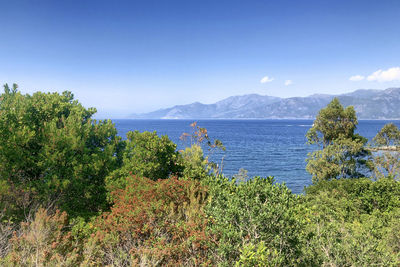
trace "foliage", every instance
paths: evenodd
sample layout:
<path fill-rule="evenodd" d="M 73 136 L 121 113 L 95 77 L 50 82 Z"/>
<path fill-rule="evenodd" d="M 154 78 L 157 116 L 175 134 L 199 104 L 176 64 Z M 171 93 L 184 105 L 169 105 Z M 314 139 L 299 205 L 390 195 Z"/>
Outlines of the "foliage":
<path fill-rule="evenodd" d="M 377 134 L 373 139 L 374 147 L 377 151 L 376 155 L 374 157 L 374 173 L 376 178 L 388 177 L 394 179 L 398 180 L 400 177 L 400 131 L 397 126 L 391 123 L 385 125 Z M 380 150 L 383 149 L 383 151 Z"/>
<path fill-rule="evenodd" d="M 358 122 L 353 106 L 343 108 L 338 99 L 334 98 L 327 106 L 319 112 L 314 123 L 312 128 L 308 131 L 306 136 L 310 144 L 316 144 L 321 146 L 321 150 L 317 150 L 308 154 L 306 170 L 312 175 L 313 184 L 322 180 L 353 177 L 351 178 L 363 177 L 371 168 L 370 157 L 370 152 L 364 148 L 368 140 L 358 134 L 354 134 Z"/>
<path fill-rule="evenodd" d="M 209 137 L 207 129 L 197 125 L 197 121 L 189 125 L 193 128 L 191 133 L 183 133 L 180 138 L 181 140 L 185 141 L 190 138 L 190 147 L 188 147 L 182 152 L 184 159 L 183 163 L 187 169 L 184 175 L 186 177 L 198 178 L 202 178 L 206 177 L 211 170 L 216 176 L 222 172 L 222 168 L 223 158 L 220 165 L 210 160 L 211 155 L 218 150 L 225 151 L 226 149 L 222 142 L 218 139 L 212 139 Z M 208 152 L 204 157 L 203 148 L 206 148 Z M 187 176 L 189 175 L 195 175 L 193 176 Z"/>
<path fill-rule="evenodd" d="M 57 210 L 54 214 L 49 214 L 48 210 L 41 208 L 35 214 L 33 218 L 21 223 L 20 231 L 14 232 L 14 236 L 10 240 L 11 249 L 7 255 L 0 261 L 1 264 L 7 266 L 75 266 L 78 262 L 79 256 L 73 245 L 73 240 L 69 232 L 65 231 L 67 224 L 67 216 L 65 212 L 61 212 Z"/>
<path fill-rule="evenodd" d="M 374 143 L 379 146 L 400 146 L 400 131 L 397 126 L 392 123 L 389 123 L 383 126 L 383 127 L 377 134 L 373 139 Z"/>
<path fill-rule="evenodd" d="M 39 197 L 37 193 L 33 190 L 25 189 L 20 186 L 19 187 L 15 186 L 13 182 L 9 181 L 0 180 L 0 209 L 3 219 L 9 222 L 13 223 L 22 221 L 29 216 L 32 210 L 36 210 L 39 201 Z"/>
<path fill-rule="evenodd" d="M 233 175 L 233 177 L 238 183 L 242 182 L 246 182 L 249 179 L 248 172 L 246 169 L 242 168 L 240 168 L 237 174 Z"/>
<path fill-rule="evenodd" d="M 301 200 L 299 217 L 307 223 L 303 233 L 303 253 L 314 265 L 335 266 L 395 266 L 399 263 L 400 257 L 397 241 L 400 237 L 398 230 L 400 214 L 400 184 L 390 179 L 382 179 L 375 182 L 369 179 L 364 178 L 354 180 L 350 179 L 323 181 L 306 189 L 306 195 Z"/>
<path fill-rule="evenodd" d="M 371 214 L 375 210 L 382 212 L 390 212 L 397 208 L 400 208 L 400 184 L 397 182 L 387 178 L 376 181 L 366 178 L 362 178 L 360 179 L 348 179 L 327 181 L 323 181 L 317 184 L 310 186 L 305 189 L 305 199 L 308 201 L 318 203 L 322 203 L 322 200 L 317 200 L 317 197 L 324 195 L 328 195 L 333 199 L 337 199 L 343 202 L 339 205 L 327 205 L 332 209 L 341 209 L 347 213 L 339 216 L 347 219 L 351 215 L 357 216 L 363 213 Z"/>
<path fill-rule="evenodd" d="M 358 122 L 354 108 L 350 106 L 344 109 L 337 98 L 334 98 L 326 107 L 320 110 L 313 124 L 312 128 L 308 131 L 306 136 L 309 143 L 314 144 L 321 144 L 325 147 L 332 143 L 336 138 L 337 140 L 340 136 L 343 138 L 352 138 Z"/>
<path fill-rule="evenodd" d="M 194 144 L 190 147 L 186 147 L 185 150 L 181 151 L 182 159 L 182 164 L 184 168 L 182 173 L 182 177 L 195 179 L 200 180 L 204 179 L 208 176 L 211 169 L 208 159 L 204 157 L 203 149 L 198 144 Z"/>
<path fill-rule="evenodd" d="M 281 257 L 279 257 L 277 249 L 272 251 L 266 246 L 265 242 L 261 241 L 256 246 L 250 243 L 245 245 L 240 251 L 241 252 L 239 260 L 235 264 L 235 266 L 250 266 L 248 267 L 257 266 L 279 266 L 283 264 Z"/>
<path fill-rule="evenodd" d="M 13 232 L 15 232 L 16 228 L 15 224 L 11 221 L 11 219 L 7 216 L 5 212 L 6 210 L 2 209 L 4 210 L 0 210 L 0 259 L 4 258 L 7 255 L 11 248 L 10 240 L 12 236 Z M 1 259 L 0 262 L 1 264 Z"/>
<path fill-rule="evenodd" d="M 369 153 L 365 147 L 366 139 L 354 133 L 357 121 L 353 107 L 344 109 L 336 98 L 321 112 L 307 135 L 309 142 L 320 146 L 321 150 L 309 154 L 307 169 L 313 176 L 313 185 L 305 188 L 304 195 L 296 196 L 283 184 L 275 183 L 272 177 L 247 179 L 247 171 L 242 169 L 231 180 L 221 175 L 222 168 L 208 159 L 215 149 L 225 150 L 221 142 L 210 138 L 206 129 L 192 123 L 193 133 L 183 135 L 191 140 L 191 146 L 180 152 L 176 152 L 176 145 L 166 136 L 159 137 L 156 133 L 129 132 L 126 141 L 121 142 L 111 121 L 92 121 L 93 109 L 86 109 L 74 99 L 71 93 L 21 95 L 14 84 L 12 89 L 6 84 L 0 102 L 0 266 L 11 266 L 235 266 L 400 266 L 400 192 L 398 150 L 375 154 L 375 172 L 378 179 L 361 178 L 369 164 Z M 374 139 L 374 149 L 400 146 L 400 131 L 393 123 L 384 126 Z M 105 202 L 106 188 L 109 197 L 110 203 Z M 355 179 L 335 179 L 340 177 L 359 178 Z M 67 211 L 73 216 L 68 222 Z M 208 150 L 204 156 L 203 147 Z"/>
<path fill-rule="evenodd" d="M 126 178 L 130 176 L 131 174 L 143 177 L 147 177 L 153 180 L 162 179 L 166 179 L 172 175 L 176 175 L 182 172 L 181 159 L 179 154 L 176 150 L 176 145 L 166 136 L 159 137 L 156 132 L 147 132 L 131 131 L 127 133 L 127 139 L 124 143 L 124 148 L 122 151 L 122 166 L 109 175 L 106 179 L 107 188 L 109 192 L 119 189 L 123 189 L 126 184 Z"/>
<path fill-rule="evenodd" d="M 19 190 L 37 195 L 40 202 L 57 202 L 59 207 L 73 215 L 80 214 L 89 214 L 105 207 L 105 195 L 104 178 L 109 172 L 117 167 L 115 155 L 119 140 L 116 134 L 116 130 L 111 121 L 96 121 L 90 118 L 96 112 L 95 108 L 85 109 L 68 91 L 62 94 L 37 92 L 32 95 L 23 95 L 17 91 L 16 86 L 11 91 L 6 84 L 5 91 L 0 97 L 0 181 Z"/>
<path fill-rule="evenodd" d="M 95 223 L 96 232 L 88 241 L 84 251 L 85 257 L 84 266 L 114 264 L 118 266 L 129 266 L 133 264 L 141 265 L 176 266 L 180 265 L 193 266 L 210 262 L 209 254 L 213 238 L 206 231 L 207 220 L 203 213 L 203 207 L 207 199 L 207 193 L 197 180 L 179 180 L 175 178 L 155 181 L 137 176 L 127 178 L 127 185 L 125 189 L 113 192 L 115 202 L 110 212 L 104 213 Z"/>
<path fill-rule="evenodd" d="M 369 156 L 369 152 L 364 148 L 366 141 L 364 138 L 360 138 L 356 135 L 353 139 L 349 138 L 344 138 L 338 137 L 340 138 L 333 140 L 333 142 L 321 150 L 317 150 L 308 154 L 306 170 L 311 174 L 313 183 L 316 183 L 322 180 L 329 180 L 339 178 L 356 178 L 363 177 L 368 170 L 366 165 L 370 163 L 365 159 Z"/>
<path fill-rule="evenodd" d="M 301 249 L 298 237 L 298 233 L 301 226 L 296 219 L 295 210 L 297 199 L 285 185 L 275 184 L 272 177 L 264 178 L 256 177 L 246 182 L 238 183 L 234 180 L 230 181 L 223 177 L 217 177 L 208 181 L 211 200 L 207 206 L 207 213 L 212 222 L 209 226 L 211 232 L 219 237 L 217 252 L 220 264 L 226 266 L 232 266 L 236 261 L 251 262 L 250 256 L 255 247 L 261 246 L 260 242 L 264 242 L 265 246 L 257 257 L 264 257 L 269 261 L 281 266 L 294 265 Z"/>
<path fill-rule="evenodd" d="M 213 140 L 209 137 L 207 129 L 199 126 L 198 126 L 196 121 L 189 125 L 192 127 L 192 133 L 183 133 L 181 137 L 182 140 L 187 140 L 185 139 L 190 138 L 190 144 L 192 145 L 194 144 L 199 146 L 203 144 L 207 146 L 208 150 L 219 149 L 225 151 L 225 147 L 219 139 L 215 139 Z"/>

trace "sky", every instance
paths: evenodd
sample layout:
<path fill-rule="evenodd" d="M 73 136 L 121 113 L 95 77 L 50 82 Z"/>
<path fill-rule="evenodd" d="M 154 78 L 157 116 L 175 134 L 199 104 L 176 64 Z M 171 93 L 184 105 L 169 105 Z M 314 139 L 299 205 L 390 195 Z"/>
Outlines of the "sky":
<path fill-rule="evenodd" d="M 382 89 L 400 86 L 400 1 L 356 1 L 324 0 L 314 1 L 192 0 L 179 1 L 171 0 L 107 1 L 73 0 L 63 1 L 59 0 L 43 1 L 38 0 L 20 1 L 0 0 L 1 19 L 0 24 L 0 83 L 17 83 L 21 92 L 30 94 L 36 91 L 72 91 L 77 99 L 87 107 L 97 107 L 99 118 L 123 118 L 133 113 L 147 112 L 180 104 L 188 104 L 194 102 L 213 103 L 229 96 L 254 93 L 282 97 L 307 96 L 313 94 L 339 94 L 361 89 Z"/>

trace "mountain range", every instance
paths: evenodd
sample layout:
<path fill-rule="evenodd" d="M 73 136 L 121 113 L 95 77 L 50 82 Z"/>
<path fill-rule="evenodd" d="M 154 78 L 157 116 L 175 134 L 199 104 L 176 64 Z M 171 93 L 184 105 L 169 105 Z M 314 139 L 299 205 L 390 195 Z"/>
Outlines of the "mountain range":
<path fill-rule="evenodd" d="M 384 90 L 364 89 L 357 90 L 351 93 L 336 95 L 320 94 L 316 94 L 306 97 L 299 97 L 283 98 L 253 94 L 237 96 L 232 96 L 212 104 L 204 104 L 197 102 L 186 105 L 179 105 L 147 113 L 139 114 L 132 114 L 129 118 L 142 119 L 308 119 L 315 118 L 319 110 L 327 105 L 334 97 L 338 97 L 341 103 L 345 106 L 353 105 L 359 119 L 400 119 L 400 88 L 389 88 Z"/>

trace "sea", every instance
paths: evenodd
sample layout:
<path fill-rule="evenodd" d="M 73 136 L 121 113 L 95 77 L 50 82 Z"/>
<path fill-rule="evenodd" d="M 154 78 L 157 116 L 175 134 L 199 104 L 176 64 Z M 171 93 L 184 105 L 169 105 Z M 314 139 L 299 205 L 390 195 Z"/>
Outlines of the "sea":
<path fill-rule="evenodd" d="M 266 177 L 273 176 L 276 182 L 285 183 L 295 194 L 301 194 L 306 186 L 311 185 L 311 176 L 305 171 L 307 154 L 318 148 L 316 146 L 308 145 L 305 135 L 312 125 L 314 120 L 268 120 L 237 120 L 196 120 L 198 127 L 206 128 L 211 139 L 219 139 L 227 149 L 223 151 L 209 151 L 205 148 L 205 154 L 210 154 L 210 159 L 221 166 L 223 175 L 230 177 L 238 173 L 240 169 L 245 169 L 249 178 L 256 176 Z M 185 141 L 180 139 L 183 133 L 191 133 L 193 120 L 141 120 L 119 119 L 113 121 L 121 137 L 125 139 L 127 131 L 156 131 L 158 135 L 166 135 L 176 144 L 178 149 L 183 149 L 191 144 L 189 139 Z M 371 140 L 386 123 L 393 122 L 400 128 L 400 121 L 374 120 L 360 120 L 356 132 Z"/>

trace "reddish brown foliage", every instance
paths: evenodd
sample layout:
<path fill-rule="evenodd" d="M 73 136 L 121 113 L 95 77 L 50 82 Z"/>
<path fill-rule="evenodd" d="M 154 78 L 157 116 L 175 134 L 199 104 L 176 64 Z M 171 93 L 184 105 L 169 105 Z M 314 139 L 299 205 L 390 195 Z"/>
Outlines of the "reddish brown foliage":
<path fill-rule="evenodd" d="M 101 257 L 103 257 L 102 265 L 117 261 L 109 257 L 115 257 L 115 250 L 119 250 L 119 255 L 125 254 L 125 260 L 118 259 L 120 263 L 129 261 L 135 264 L 148 264 L 153 265 L 157 264 L 173 266 L 182 265 L 197 265 L 210 263 L 208 257 L 212 238 L 206 231 L 207 221 L 202 209 L 207 197 L 205 189 L 196 181 L 173 178 L 155 181 L 145 178 L 133 176 L 129 178 L 127 189 L 113 192 L 115 202 L 111 212 L 103 214 L 96 224 L 97 230 L 93 238 L 102 248 Z"/>
<path fill-rule="evenodd" d="M 21 227 L 10 240 L 12 248 L 8 256 L 9 263 L 13 266 L 68 266 L 76 264 L 78 257 L 77 252 L 73 245 L 71 234 L 65 231 L 67 223 L 67 214 L 57 210 L 54 214 L 50 215 L 47 210 L 40 208 L 32 219 L 21 223 Z"/>

